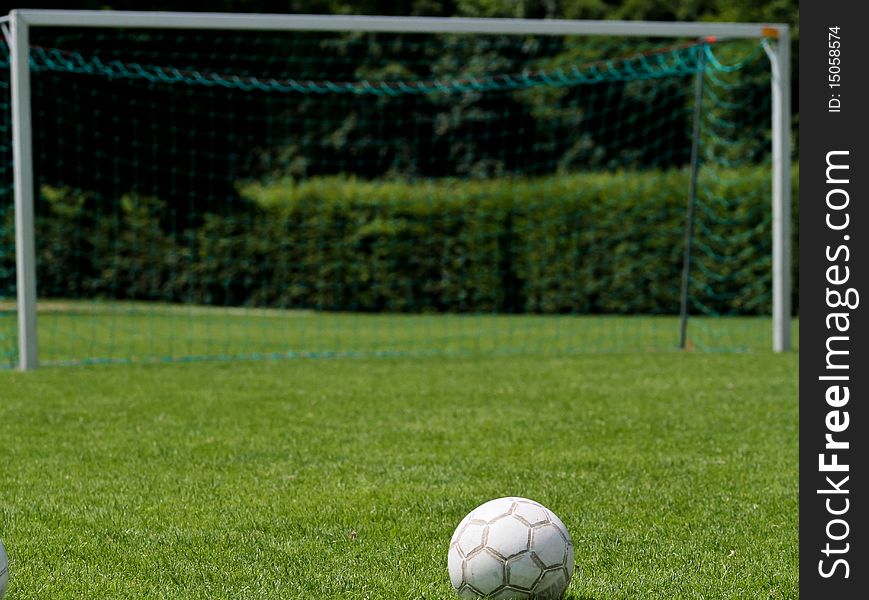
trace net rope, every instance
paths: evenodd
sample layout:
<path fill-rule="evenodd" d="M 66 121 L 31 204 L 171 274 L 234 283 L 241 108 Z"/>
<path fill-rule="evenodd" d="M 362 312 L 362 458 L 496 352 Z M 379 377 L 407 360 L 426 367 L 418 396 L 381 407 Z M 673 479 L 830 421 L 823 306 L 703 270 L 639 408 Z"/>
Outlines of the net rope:
<path fill-rule="evenodd" d="M 694 78 L 704 76 L 695 242 L 689 295 L 691 348 L 718 350 L 766 349 L 770 337 L 769 72 L 763 42 L 627 40 L 534 36 L 463 36 L 360 34 L 252 36 L 226 33 L 104 32 L 95 35 L 59 30 L 34 40 L 31 50 L 41 343 L 44 362 L 69 363 L 291 356 L 375 356 L 535 352 L 553 353 L 674 349 L 690 150 Z M 0 52 L 0 130 L 0 363 L 13 367 L 17 358 L 8 53 Z"/>

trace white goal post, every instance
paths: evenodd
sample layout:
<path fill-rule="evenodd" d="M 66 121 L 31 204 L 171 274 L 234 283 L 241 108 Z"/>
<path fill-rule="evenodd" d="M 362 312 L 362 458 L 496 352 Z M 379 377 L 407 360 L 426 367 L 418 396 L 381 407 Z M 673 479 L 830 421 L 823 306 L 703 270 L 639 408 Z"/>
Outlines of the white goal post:
<path fill-rule="evenodd" d="M 0 21 L 10 49 L 13 146 L 19 366 L 23 370 L 35 369 L 39 364 L 36 322 L 36 275 L 34 234 L 34 185 L 31 126 L 29 47 L 29 30 L 33 27 L 200 29 L 280 31 L 325 31 L 496 34 L 672 37 L 677 38 L 767 38 L 771 43 L 767 49 L 772 71 L 772 247 L 773 351 L 780 352 L 791 348 L 791 192 L 790 29 L 786 24 L 559 20 L 500 19 L 316 15 L 34 10 L 14 10 Z"/>

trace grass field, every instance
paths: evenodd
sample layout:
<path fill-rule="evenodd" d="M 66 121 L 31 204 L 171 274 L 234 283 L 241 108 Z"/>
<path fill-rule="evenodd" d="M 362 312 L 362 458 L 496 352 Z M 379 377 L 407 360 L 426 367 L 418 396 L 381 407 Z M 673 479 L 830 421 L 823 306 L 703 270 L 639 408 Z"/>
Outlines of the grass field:
<path fill-rule="evenodd" d="M 589 352 L 670 351 L 678 348 L 680 323 L 676 316 L 540 315 L 475 314 L 471 315 L 331 313 L 297 310 L 228 308 L 133 302 L 100 302 L 57 300 L 39 303 L 38 324 L 41 363 L 49 365 L 100 362 L 154 362 L 212 358 L 335 355 L 371 356 L 376 355 L 487 355 L 541 354 L 558 355 Z M 700 349 L 736 351 L 768 351 L 771 345 L 771 326 L 769 317 L 739 317 L 717 318 L 692 316 L 689 320 L 688 333 L 691 346 Z M 13 302 L 0 303 L 0 368 L 15 365 L 17 316 Z"/>
<path fill-rule="evenodd" d="M 576 572 L 567 596 L 573 600 L 657 598 L 796 598 L 798 594 L 797 354 L 743 353 L 588 354 L 570 357 L 359 358 L 68 367 L 25 373 L 0 370 L 0 533 L 12 561 L 8 600 L 31 598 L 453 598 L 446 568 L 447 545 L 455 525 L 474 506 L 499 495 L 525 495 L 546 504 L 564 520 L 576 544 Z"/>

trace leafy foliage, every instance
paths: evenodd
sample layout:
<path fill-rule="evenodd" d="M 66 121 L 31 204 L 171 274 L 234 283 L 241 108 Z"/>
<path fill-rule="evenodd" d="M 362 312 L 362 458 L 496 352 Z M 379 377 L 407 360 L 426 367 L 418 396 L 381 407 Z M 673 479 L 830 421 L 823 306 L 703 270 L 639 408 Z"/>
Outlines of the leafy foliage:
<path fill-rule="evenodd" d="M 678 311 L 687 171 L 589 174 L 532 179 L 513 178 L 478 181 L 451 180 L 370 182 L 340 176 L 250 184 L 240 188 L 248 208 L 230 219 L 207 213 L 199 225 L 169 233 L 160 222 L 167 212 L 161 199 L 128 195 L 118 201 L 116 221 L 92 218 L 93 195 L 46 187 L 41 191 L 47 210 L 38 217 L 39 278 L 42 295 L 71 298 L 92 296 L 122 299 L 180 301 L 200 304 L 293 307 L 345 311 L 660 314 Z M 696 263 L 692 293 L 704 295 L 702 304 L 721 314 L 769 313 L 770 207 L 745 202 L 735 203 L 721 219 L 702 221 L 697 243 L 732 240 L 726 265 Z M 766 180 L 765 169 L 757 168 L 739 178 L 708 170 L 701 181 L 727 197 L 751 196 Z"/>

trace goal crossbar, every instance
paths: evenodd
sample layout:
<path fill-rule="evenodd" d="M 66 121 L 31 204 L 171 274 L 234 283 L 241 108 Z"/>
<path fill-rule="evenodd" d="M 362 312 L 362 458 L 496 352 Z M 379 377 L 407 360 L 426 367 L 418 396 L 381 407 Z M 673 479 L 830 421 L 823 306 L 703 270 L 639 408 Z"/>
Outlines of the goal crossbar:
<path fill-rule="evenodd" d="M 11 14 L 32 26 L 61 27 L 115 27 L 197 29 L 216 29 L 278 31 L 354 31 L 377 32 L 558 35 L 602 35 L 623 36 L 751 38 L 778 37 L 790 31 L 786 24 L 672 22 L 605 20 L 519 19 L 327 15 L 199 13 L 134 11 L 75 11 L 28 9 L 13 10 Z"/>
<path fill-rule="evenodd" d="M 668 38 L 767 39 L 772 75 L 772 202 L 773 224 L 772 328 L 773 350 L 780 353 L 791 348 L 791 233 L 790 198 L 791 194 L 790 27 L 780 23 L 726 23 L 589 20 L 458 18 L 341 15 L 254 14 L 124 11 L 86 11 L 19 9 L 11 12 L 2 25 L 10 48 L 18 321 L 19 369 L 28 370 L 38 367 L 36 320 L 36 265 L 34 241 L 34 188 L 30 102 L 29 27 L 190 29 L 284 31 L 323 31 L 506 35 L 640 36 Z"/>

